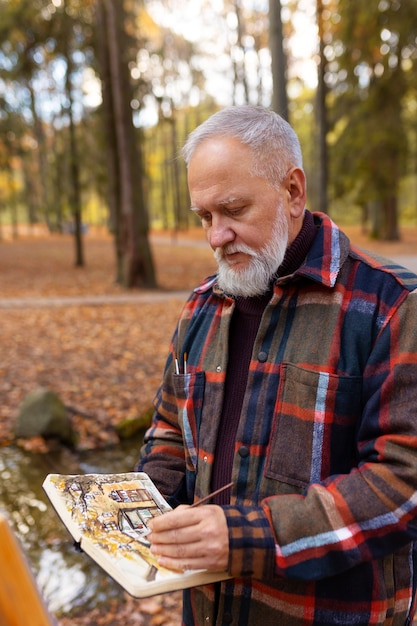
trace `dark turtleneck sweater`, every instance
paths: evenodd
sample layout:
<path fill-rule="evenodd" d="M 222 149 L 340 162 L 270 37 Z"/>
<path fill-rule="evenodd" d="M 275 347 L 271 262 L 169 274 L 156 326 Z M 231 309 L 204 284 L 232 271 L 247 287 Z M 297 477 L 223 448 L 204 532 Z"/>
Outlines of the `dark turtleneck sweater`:
<path fill-rule="evenodd" d="M 230 482 L 235 448 L 235 440 L 247 382 L 249 367 L 255 340 L 264 310 L 271 298 L 273 289 L 273 283 L 269 291 L 261 296 L 247 298 L 243 297 L 237 297 L 229 332 L 229 357 L 225 385 L 224 399 L 215 452 L 212 480 L 212 487 L 213 491 Z M 287 250 L 284 259 L 277 272 L 277 277 L 293 274 L 303 263 L 317 233 L 312 214 L 306 210 L 302 228 L 293 242 Z M 219 494 L 213 501 L 217 504 L 228 504 L 230 500 L 230 489 Z"/>

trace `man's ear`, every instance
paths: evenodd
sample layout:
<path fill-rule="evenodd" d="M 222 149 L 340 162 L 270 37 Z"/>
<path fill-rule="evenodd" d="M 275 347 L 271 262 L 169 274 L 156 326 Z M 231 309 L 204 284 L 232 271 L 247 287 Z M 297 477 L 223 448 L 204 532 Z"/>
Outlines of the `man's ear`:
<path fill-rule="evenodd" d="M 303 213 L 306 203 L 306 177 L 304 172 L 301 168 L 295 167 L 288 172 L 285 183 L 287 189 L 290 213 L 293 218 L 299 218 Z"/>

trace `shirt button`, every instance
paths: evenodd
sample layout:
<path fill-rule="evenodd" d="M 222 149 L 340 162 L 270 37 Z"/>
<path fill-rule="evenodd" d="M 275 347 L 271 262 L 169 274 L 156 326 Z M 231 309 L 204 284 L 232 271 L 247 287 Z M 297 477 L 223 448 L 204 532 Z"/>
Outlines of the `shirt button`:
<path fill-rule="evenodd" d="M 241 458 L 246 458 L 249 456 L 250 452 L 248 447 L 246 446 L 241 446 L 238 452 Z"/>
<path fill-rule="evenodd" d="M 262 363 L 266 362 L 268 357 L 267 352 L 263 351 L 260 351 L 258 355 L 258 361 Z"/>
<path fill-rule="evenodd" d="M 219 373 L 222 371 L 222 366 L 220 365 L 219 364 L 216 368 L 216 372 Z"/>
<path fill-rule="evenodd" d="M 204 463 L 207 463 L 208 462 L 208 458 L 209 457 L 205 456 L 203 458 Z"/>

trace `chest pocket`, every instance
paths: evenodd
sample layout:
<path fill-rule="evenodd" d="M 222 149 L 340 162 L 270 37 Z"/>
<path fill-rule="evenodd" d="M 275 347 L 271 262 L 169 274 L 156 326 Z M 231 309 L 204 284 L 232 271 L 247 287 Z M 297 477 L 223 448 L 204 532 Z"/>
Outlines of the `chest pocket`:
<path fill-rule="evenodd" d="M 184 374 L 174 374 L 172 380 L 178 407 L 178 417 L 180 426 L 183 434 L 183 438 L 185 449 L 185 456 L 187 471 L 196 472 L 198 457 L 198 435 L 200 428 L 205 386 L 205 373 L 200 371 Z"/>
<path fill-rule="evenodd" d="M 265 476 L 298 487 L 322 480 L 333 474 L 349 472 L 356 462 L 355 433 L 361 413 L 361 400 L 362 378 L 331 375 L 327 373 L 309 370 L 290 364 L 283 364 L 280 380 L 265 468 Z"/>

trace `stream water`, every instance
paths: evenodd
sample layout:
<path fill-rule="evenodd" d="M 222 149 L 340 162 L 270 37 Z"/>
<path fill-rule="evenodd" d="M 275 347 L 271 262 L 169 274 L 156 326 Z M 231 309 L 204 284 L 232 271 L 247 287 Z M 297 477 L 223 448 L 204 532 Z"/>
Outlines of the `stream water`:
<path fill-rule="evenodd" d="M 14 446 L 0 448 L 0 509 L 5 511 L 26 554 L 37 581 L 38 586 L 51 613 L 66 613 L 75 608 L 89 609 L 116 597 L 120 598 L 124 595 L 118 584 L 113 581 L 86 555 L 75 550 L 71 538 L 51 506 L 42 488 L 43 480 L 48 473 L 76 474 L 81 473 L 106 473 L 131 471 L 137 459 L 141 437 L 114 448 L 80 454 L 75 454 L 64 448 L 54 453 L 44 454 L 28 453 Z"/>

